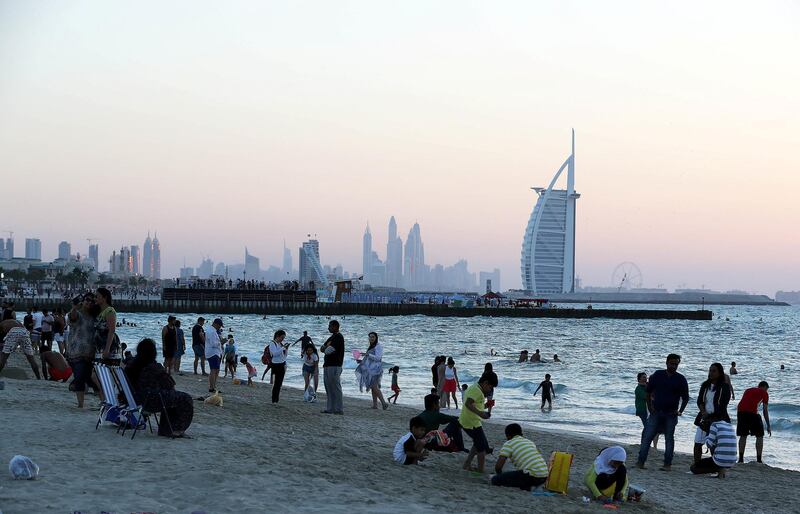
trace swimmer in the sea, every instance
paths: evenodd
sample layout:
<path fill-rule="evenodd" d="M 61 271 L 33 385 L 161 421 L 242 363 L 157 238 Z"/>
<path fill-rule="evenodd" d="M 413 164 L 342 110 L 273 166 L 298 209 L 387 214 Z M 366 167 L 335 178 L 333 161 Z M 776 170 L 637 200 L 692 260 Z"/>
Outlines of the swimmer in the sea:
<path fill-rule="evenodd" d="M 557 354 L 554 354 L 553 358 L 553 362 L 555 363 L 559 363 L 562 362 L 559 358 Z"/>
<path fill-rule="evenodd" d="M 541 410 L 544 411 L 546 402 L 548 405 L 548 410 L 552 410 L 552 401 L 555 397 L 555 393 L 553 384 L 550 380 L 551 376 L 550 374 L 545 374 L 545 380 L 540 383 L 533 395 L 536 396 L 537 392 L 541 389 L 542 391 L 542 397 Z"/>
<path fill-rule="evenodd" d="M 522 350 L 520 353 L 518 361 L 518 363 L 527 362 L 528 360 L 528 351 L 526 350 Z"/>
<path fill-rule="evenodd" d="M 536 349 L 534 353 L 530 357 L 530 362 L 541 362 L 541 357 L 540 350 Z"/>

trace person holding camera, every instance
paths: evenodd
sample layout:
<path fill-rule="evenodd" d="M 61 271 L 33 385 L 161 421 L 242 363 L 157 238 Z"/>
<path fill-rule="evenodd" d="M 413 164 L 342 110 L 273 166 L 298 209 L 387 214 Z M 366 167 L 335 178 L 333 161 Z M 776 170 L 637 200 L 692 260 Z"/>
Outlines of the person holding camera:
<path fill-rule="evenodd" d="M 72 369 L 73 375 L 73 380 L 70 386 L 70 390 L 75 391 L 79 408 L 83 408 L 86 385 L 90 385 L 97 393 L 101 390 L 92 377 L 95 352 L 94 338 L 95 334 L 95 316 L 100 312 L 95 303 L 95 295 L 91 292 L 84 295 L 75 297 L 72 302 L 72 308 L 67 317 L 70 328 L 66 345 L 68 361 Z"/>

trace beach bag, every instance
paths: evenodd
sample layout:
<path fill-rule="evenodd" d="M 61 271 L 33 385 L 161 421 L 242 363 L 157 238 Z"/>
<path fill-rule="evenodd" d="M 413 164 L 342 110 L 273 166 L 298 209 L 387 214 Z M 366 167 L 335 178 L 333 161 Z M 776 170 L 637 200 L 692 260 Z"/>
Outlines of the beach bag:
<path fill-rule="evenodd" d="M 222 407 L 224 402 L 222 396 L 218 393 L 220 392 L 215 392 L 214 394 L 206 398 L 204 401 L 206 404 L 218 406 Z"/>
<path fill-rule="evenodd" d="M 269 366 L 271 363 L 271 356 L 269 352 L 265 352 L 262 354 L 261 361 L 263 365 Z"/>
<path fill-rule="evenodd" d="M 305 390 L 304 395 L 304 401 L 310 403 L 316 402 L 317 400 L 317 396 L 313 386 L 309 385 L 307 389 Z"/>
<path fill-rule="evenodd" d="M 547 480 L 544 487 L 550 491 L 562 494 L 567 494 L 571 467 L 574 455 L 570 453 L 555 451 L 550 455 L 549 467 L 550 471 Z"/>

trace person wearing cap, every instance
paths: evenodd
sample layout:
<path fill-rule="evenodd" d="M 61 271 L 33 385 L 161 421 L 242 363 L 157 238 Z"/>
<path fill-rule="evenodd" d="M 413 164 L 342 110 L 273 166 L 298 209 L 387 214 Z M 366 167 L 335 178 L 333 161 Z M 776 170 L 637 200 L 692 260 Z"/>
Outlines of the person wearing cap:
<path fill-rule="evenodd" d="M 208 362 L 210 370 L 209 373 L 209 392 L 216 392 L 216 384 L 219 373 L 222 354 L 222 345 L 218 331 L 224 327 L 222 319 L 216 317 L 210 327 L 205 327 L 205 357 Z"/>
<path fill-rule="evenodd" d="M 199 317 L 196 324 L 192 327 L 192 347 L 194 354 L 194 374 L 197 374 L 198 362 L 199 361 L 201 365 L 202 374 L 207 375 L 205 367 L 206 362 L 205 355 L 205 335 L 204 328 L 205 320 L 203 317 Z"/>

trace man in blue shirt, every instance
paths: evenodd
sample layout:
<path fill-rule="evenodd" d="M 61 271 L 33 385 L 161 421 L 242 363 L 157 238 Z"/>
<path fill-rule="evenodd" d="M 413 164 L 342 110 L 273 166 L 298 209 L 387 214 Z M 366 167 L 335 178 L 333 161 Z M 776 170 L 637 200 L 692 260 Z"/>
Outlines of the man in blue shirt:
<path fill-rule="evenodd" d="M 681 359 L 679 355 L 669 354 L 666 360 L 666 370 L 658 370 L 651 375 L 646 388 L 648 409 L 650 414 L 642 434 L 640 450 L 636 466 L 644 470 L 650 446 L 657 433 L 664 433 L 665 439 L 664 465 L 660 469 L 664 471 L 670 471 L 674 452 L 674 433 L 678 420 L 678 416 L 681 416 L 689 401 L 688 384 L 684 376 L 677 372 Z"/>

